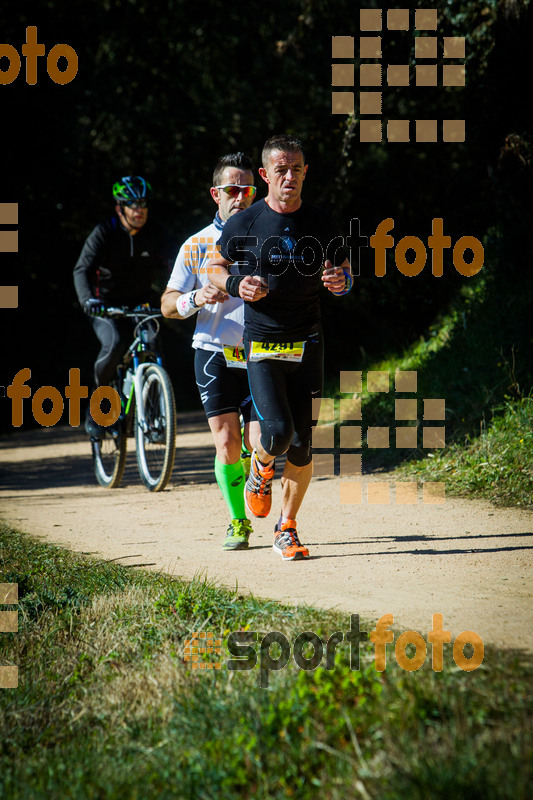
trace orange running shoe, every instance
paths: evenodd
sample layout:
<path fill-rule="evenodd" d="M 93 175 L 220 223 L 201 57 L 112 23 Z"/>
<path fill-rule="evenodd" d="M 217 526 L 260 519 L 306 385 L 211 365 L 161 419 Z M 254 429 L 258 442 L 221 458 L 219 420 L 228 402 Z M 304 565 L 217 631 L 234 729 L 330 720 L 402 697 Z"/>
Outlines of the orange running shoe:
<path fill-rule="evenodd" d="M 281 525 L 281 529 L 275 528 L 275 539 L 273 545 L 273 549 L 281 555 L 284 560 L 299 560 L 310 557 L 308 549 L 301 544 L 298 537 L 296 529 L 296 520 L 289 520 Z"/>
<path fill-rule="evenodd" d="M 250 471 L 245 487 L 245 497 L 246 505 L 250 512 L 256 517 L 265 517 L 270 513 L 272 499 L 271 494 L 271 488 L 275 470 L 275 462 L 273 462 L 269 468 L 261 468 L 258 461 L 255 448 L 252 453 Z"/>

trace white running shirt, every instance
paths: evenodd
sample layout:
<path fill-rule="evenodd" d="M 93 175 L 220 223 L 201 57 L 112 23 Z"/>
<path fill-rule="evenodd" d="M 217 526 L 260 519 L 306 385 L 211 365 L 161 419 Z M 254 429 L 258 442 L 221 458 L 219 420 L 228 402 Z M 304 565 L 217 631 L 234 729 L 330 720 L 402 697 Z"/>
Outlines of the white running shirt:
<path fill-rule="evenodd" d="M 213 223 L 188 238 L 180 248 L 167 287 L 183 293 L 196 290 L 209 283 L 206 267 L 209 259 L 215 257 L 215 246 L 221 234 L 223 224 L 217 211 Z M 242 299 L 230 296 L 226 302 L 206 305 L 199 310 L 192 345 L 194 349 L 198 348 L 213 351 L 222 351 L 224 345 L 235 346 L 242 342 L 244 319 L 244 304 Z"/>

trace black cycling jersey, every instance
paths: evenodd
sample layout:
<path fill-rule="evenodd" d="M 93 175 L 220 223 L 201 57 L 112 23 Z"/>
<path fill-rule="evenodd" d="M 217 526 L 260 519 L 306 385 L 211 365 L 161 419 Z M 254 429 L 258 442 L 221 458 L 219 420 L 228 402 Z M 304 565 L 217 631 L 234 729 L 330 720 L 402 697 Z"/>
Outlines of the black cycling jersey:
<path fill-rule="evenodd" d="M 237 262 L 240 275 L 257 274 L 268 281 L 268 295 L 253 303 L 245 303 L 245 328 L 248 335 L 255 340 L 277 342 L 298 340 L 319 329 L 320 323 L 319 291 L 324 260 L 328 259 L 336 266 L 341 265 L 348 256 L 337 227 L 331 215 L 304 201 L 296 212 L 278 214 L 263 200 L 228 218 L 218 243 L 223 257 L 232 262 Z"/>
<path fill-rule="evenodd" d="M 157 305 L 170 273 L 170 267 L 179 249 L 178 245 L 158 222 L 150 219 L 133 236 L 127 232 L 116 215 L 110 219 L 97 225 L 86 239 L 74 270 L 74 283 L 79 302 L 83 306 L 88 299 L 97 298 L 107 305 L 134 307 L 142 303 Z M 131 342 L 133 325 L 130 320 L 91 317 L 89 321 L 100 342 L 100 350 L 94 365 L 95 386 L 106 385 L 114 379 L 116 368 Z"/>
<path fill-rule="evenodd" d="M 110 219 L 97 225 L 87 238 L 74 269 L 74 282 L 79 302 L 82 306 L 91 297 L 97 298 L 109 305 L 127 305 L 131 307 L 150 300 L 150 289 L 157 283 L 160 294 L 166 285 L 170 270 L 179 248 L 177 244 L 157 221 L 148 219 L 144 226 L 133 236 L 127 232 L 116 215 Z"/>

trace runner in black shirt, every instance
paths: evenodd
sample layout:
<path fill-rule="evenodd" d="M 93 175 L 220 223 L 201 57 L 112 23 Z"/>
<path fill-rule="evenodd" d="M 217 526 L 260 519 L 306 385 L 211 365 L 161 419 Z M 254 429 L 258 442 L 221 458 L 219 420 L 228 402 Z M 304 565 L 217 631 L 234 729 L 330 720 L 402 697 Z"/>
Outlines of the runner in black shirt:
<path fill-rule="evenodd" d="M 350 290 L 352 281 L 349 263 L 333 220 L 328 214 L 301 200 L 302 185 L 307 170 L 300 141 L 286 136 L 277 136 L 267 140 L 262 153 L 263 167 L 258 171 L 268 185 L 268 198 L 227 221 L 218 244 L 222 256 L 209 261 L 210 279 L 217 287 L 245 300 L 244 340 L 251 393 L 261 426 L 261 439 L 254 452 L 246 492 L 247 505 L 255 516 L 266 517 L 270 510 L 275 456 L 288 453 L 281 481 L 282 491 L 281 515 L 275 529 L 274 549 L 288 560 L 306 558 L 310 552 L 300 544 L 296 530 L 296 517 L 312 475 L 311 437 L 313 420 L 312 397 L 321 397 L 323 378 L 323 348 L 320 321 L 319 290 L 321 283 L 334 294 L 341 295 Z M 230 276 L 227 267 L 238 261 L 240 276 Z"/>
<path fill-rule="evenodd" d="M 231 224 L 219 241 L 222 255 L 231 262 L 239 262 L 240 275 L 257 275 L 268 285 L 268 293 L 253 305 L 247 304 L 245 308 L 246 331 L 251 339 L 262 341 L 283 341 L 317 331 L 320 325 L 319 290 L 324 262 L 327 258 L 341 265 L 346 256 L 342 241 L 332 217 L 308 203 L 302 202 L 298 210 L 280 213 L 272 209 L 266 198 L 244 212 L 238 225 Z"/>

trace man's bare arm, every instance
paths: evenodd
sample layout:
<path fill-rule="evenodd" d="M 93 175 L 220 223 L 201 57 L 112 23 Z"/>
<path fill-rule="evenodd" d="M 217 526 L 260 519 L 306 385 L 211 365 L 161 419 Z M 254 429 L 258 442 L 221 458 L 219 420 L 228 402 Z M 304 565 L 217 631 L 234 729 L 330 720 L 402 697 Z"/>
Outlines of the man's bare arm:
<path fill-rule="evenodd" d="M 245 276 L 240 279 L 238 286 L 239 297 L 248 302 L 254 302 L 262 298 L 267 294 L 268 288 L 264 282 L 257 276 Z M 233 263 L 221 257 L 215 259 L 211 259 L 207 265 L 207 272 L 211 283 L 219 289 L 226 291 L 226 284 L 229 277 L 231 277 L 228 269 Z"/>
<path fill-rule="evenodd" d="M 214 304 L 218 302 L 225 302 L 228 298 L 227 293 L 218 289 L 210 284 L 208 284 L 194 291 L 194 303 L 199 308 L 207 304 Z M 177 311 L 177 300 L 185 293 L 167 287 L 161 298 L 161 309 L 163 316 L 167 318 L 180 319 L 184 317 Z"/>
<path fill-rule="evenodd" d="M 207 274 L 211 283 L 212 284 L 219 289 L 225 291 L 225 287 L 227 279 L 230 275 L 229 268 L 232 262 L 229 261 L 220 256 L 209 260 L 207 264 Z"/>

